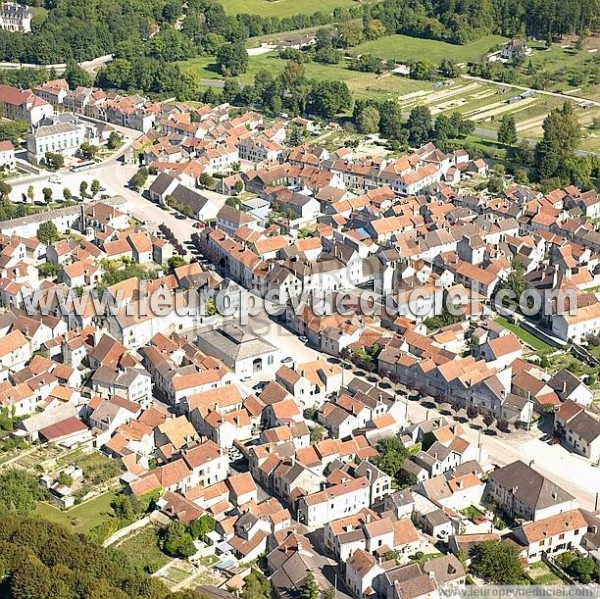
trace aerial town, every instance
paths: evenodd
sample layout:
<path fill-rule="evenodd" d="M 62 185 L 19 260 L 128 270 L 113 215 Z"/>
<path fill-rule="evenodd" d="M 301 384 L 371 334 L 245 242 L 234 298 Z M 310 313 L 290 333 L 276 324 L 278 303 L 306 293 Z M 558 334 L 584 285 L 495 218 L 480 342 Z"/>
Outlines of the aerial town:
<path fill-rule="evenodd" d="M 548 595 L 575 586 L 583 598 L 600 596 L 600 168 L 595 151 L 573 144 L 560 150 L 552 131 L 565 135 L 587 108 L 565 96 L 539 125 L 539 140 L 529 139 L 508 111 L 531 110 L 532 89 L 526 86 L 499 100 L 481 89 L 480 106 L 492 100 L 503 107 L 497 119 L 453 111 L 452 90 L 472 83 L 440 84 L 428 97 L 419 92 L 395 114 L 394 100 L 373 105 L 359 95 L 337 104 L 333 89 L 313 83 L 303 109 L 289 109 L 291 93 L 299 93 L 298 54 L 314 52 L 324 37 L 303 25 L 304 37 L 279 40 L 288 66 L 272 84 L 281 95 L 273 109 L 257 91 L 262 75 L 227 96 L 227 87 L 194 100 L 90 83 L 82 76 L 97 71 L 96 82 L 121 58 L 52 67 L 52 77 L 26 86 L 4 75 L 0 88 L 0 596 L 9 598 L 296 599 L 441 599 L 499 585 L 541 587 Z M 39 32 L 40 6 L 3 3 L 0 12 L 0 39 L 29 39 Z M 511 39 L 485 59 L 492 66 L 533 54 L 521 39 Z M 503 154 L 484 153 L 487 122 Z M 509 161 L 533 152 L 528 175 Z M 176 17 L 171 32 L 185 28 L 189 15 Z"/>

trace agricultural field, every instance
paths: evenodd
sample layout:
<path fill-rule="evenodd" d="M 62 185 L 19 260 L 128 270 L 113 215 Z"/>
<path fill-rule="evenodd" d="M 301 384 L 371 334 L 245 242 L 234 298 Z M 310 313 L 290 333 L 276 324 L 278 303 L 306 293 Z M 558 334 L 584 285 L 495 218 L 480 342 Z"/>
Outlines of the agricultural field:
<path fill-rule="evenodd" d="M 477 61 L 490 51 L 490 49 L 507 41 L 503 36 L 490 35 L 464 45 L 457 45 L 435 40 L 423 39 L 397 34 L 362 43 L 349 51 L 354 55 L 371 54 L 384 59 L 392 59 L 398 62 L 408 62 L 425 60 L 435 65 L 440 63 L 443 58 L 451 58 L 458 62 Z"/>
<path fill-rule="evenodd" d="M 562 105 L 565 99 L 536 93 L 525 94 L 520 90 L 482 82 L 463 79 L 456 81 L 453 85 L 438 87 L 432 90 L 422 89 L 397 97 L 405 113 L 417 105 L 426 105 L 434 117 L 443 113 L 461 112 L 466 118 L 474 121 L 479 129 L 496 131 L 501 117 L 507 113 L 514 117 L 519 137 L 535 140 L 541 139 L 543 133 L 542 124 L 549 112 Z M 600 108 L 596 107 L 585 108 L 576 107 L 575 112 L 583 129 L 579 148 L 590 151 L 600 151 L 600 132 L 589 129 L 594 118 L 600 116 Z"/>
<path fill-rule="evenodd" d="M 305 64 L 306 76 L 313 79 L 345 81 L 355 99 L 372 98 L 381 100 L 397 98 L 406 114 L 416 105 L 427 105 L 434 117 L 443 113 L 459 112 L 476 123 L 479 130 L 494 133 L 502 116 L 508 113 L 515 118 L 519 137 L 538 141 L 543 136 L 542 123 L 551 110 L 562 105 L 564 99 L 533 92 L 529 93 L 507 86 L 461 78 L 456 80 L 453 84 L 415 80 L 393 73 L 376 74 L 353 71 L 348 68 L 348 63 L 343 61 L 336 65 L 327 65 L 311 62 Z M 476 60 L 504 40 L 499 36 L 488 36 L 470 44 L 456 46 L 439 41 L 418 39 L 401 35 L 394 35 L 361 44 L 350 51 L 355 54 L 370 52 L 384 58 L 392 58 L 399 61 L 408 61 L 425 57 L 434 65 L 446 56 L 453 56 L 457 61 Z M 600 132 L 591 128 L 593 120 L 600 116 L 600 107 L 576 107 L 576 113 L 582 126 L 582 138 L 578 147 L 582 150 L 600 152 Z M 248 72 L 238 78 L 241 84 L 252 83 L 256 72 L 265 69 L 277 76 L 285 68 L 286 62 L 275 51 L 250 55 Z M 199 79 L 223 79 L 213 57 L 200 57 L 179 63 L 184 71 Z M 548 52 L 536 48 L 531 55 L 532 62 L 555 60 L 559 66 L 564 58 L 561 54 L 565 50 L 556 44 Z M 589 56 L 585 50 L 578 54 Z"/>
<path fill-rule="evenodd" d="M 289 17 L 300 14 L 313 14 L 317 12 L 330 12 L 337 8 L 348 8 L 356 4 L 354 0 L 304 0 L 302 3 L 295 0 L 220 0 L 227 15 L 232 15 L 244 13 L 251 14 L 257 14 L 263 17 Z"/>

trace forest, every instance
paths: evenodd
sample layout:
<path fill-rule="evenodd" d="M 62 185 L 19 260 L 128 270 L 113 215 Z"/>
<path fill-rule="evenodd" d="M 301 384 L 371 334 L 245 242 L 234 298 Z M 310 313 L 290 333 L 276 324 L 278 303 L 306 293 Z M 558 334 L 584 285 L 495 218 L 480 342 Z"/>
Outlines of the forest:
<path fill-rule="evenodd" d="M 143 573 L 136 572 L 128 566 L 127 557 L 115 550 L 104 549 L 68 532 L 60 525 L 36 518 L 13 515 L 0 519 L 0 596 L 9 599 L 72 599 L 76 598 L 113 599 L 143 598 L 152 599 L 202 599 L 201 594 L 188 590 L 172 593 L 162 581 Z"/>
<path fill-rule="evenodd" d="M 384 0 L 380 3 L 359 5 L 348 8 L 283 18 L 250 14 L 226 15 L 222 5 L 214 0 L 191 0 L 184 5 L 183 0 L 155 0 L 151 3 L 139 0 L 46 0 L 40 12 L 34 17 L 31 34 L 23 35 L 14 32 L 0 31 L 0 60 L 42 64 L 62 63 L 71 59 L 80 62 L 111 53 L 130 61 L 144 57 L 162 63 L 168 63 L 202 54 L 213 55 L 224 42 L 242 43 L 249 37 L 349 21 L 355 19 L 380 21 L 388 34 L 401 33 L 461 44 L 490 33 L 497 33 L 508 36 L 525 35 L 545 40 L 558 38 L 566 34 L 578 34 L 597 29 L 600 22 L 600 0 L 449 0 Z M 31 4 L 40 4 L 40 0 L 27 0 Z"/>

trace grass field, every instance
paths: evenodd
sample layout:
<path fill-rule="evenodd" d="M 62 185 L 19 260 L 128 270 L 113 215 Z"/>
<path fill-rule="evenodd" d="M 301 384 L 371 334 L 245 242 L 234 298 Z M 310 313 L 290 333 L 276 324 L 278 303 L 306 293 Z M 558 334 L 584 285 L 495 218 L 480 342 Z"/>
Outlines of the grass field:
<path fill-rule="evenodd" d="M 311 79 L 345 81 L 355 97 L 370 97 L 385 99 L 414 92 L 418 90 L 430 90 L 434 86 L 429 82 L 417 81 L 395 75 L 378 76 L 371 73 L 364 73 L 348 69 L 346 63 L 341 62 L 337 65 L 325 65 L 317 63 L 306 63 L 305 68 L 306 76 Z M 267 70 L 276 76 L 284 70 L 287 61 L 279 58 L 275 52 L 250 56 L 248 71 L 239 77 L 239 81 L 246 84 L 252 83 L 257 72 L 261 70 Z M 213 58 L 209 57 L 200 57 L 178 63 L 183 71 L 199 79 L 223 79 Z"/>
<path fill-rule="evenodd" d="M 146 572 L 155 572 L 172 560 L 161 551 L 158 545 L 158 540 L 157 533 L 153 526 L 147 526 L 134 533 L 121 543 L 117 545 L 118 550 L 125 554 L 130 564 L 134 567 Z"/>
<path fill-rule="evenodd" d="M 38 502 L 34 513 L 39 516 L 50 521 L 64 525 L 70 531 L 74 533 L 81 533 L 85 534 L 97 525 L 112 517 L 114 514 L 110 504 L 115 497 L 115 492 L 109 491 L 98 497 L 69 509 L 70 510 L 63 511 L 56 507 L 44 502 Z"/>
<path fill-rule="evenodd" d="M 512 332 L 524 342 L 540 353 L 548 353 L 552 351 L 552 347 L 517 325 L 511 323 L 499 316 L 496 318 L 496 322 Z"/>
<path fill-rule="evenodd" d="M 487 36 L 465 45 L 456 45 L 434 40 L 421 39 L 399 34 L 384 37 L 371 41 L 364 42 L 350 50 L 352 54 L 357 55 L 368 53 L 386 59 L 393 59 L 399 62 L 407 62 L 425 60 L 435 65 L 439 63 L 444 58 L 451 58 L 458 62 L 475 61 L 479 59 L 493 47 L 506 41 L 504 37 L 493 35 Z"/>
<path fill-rule="evenodd" d="M 312 14 L 318 12 L 323 12 L 330 13 L 336 8 L 347 8 L 356 4 L 353 0 L 305 0 L 301 2 L 294 0 L 220 0 L 227 14 L 232 15 L 244 13 L 253 14 L 257 14 L 263 17 L 288 17 L 300 14 Z"/>

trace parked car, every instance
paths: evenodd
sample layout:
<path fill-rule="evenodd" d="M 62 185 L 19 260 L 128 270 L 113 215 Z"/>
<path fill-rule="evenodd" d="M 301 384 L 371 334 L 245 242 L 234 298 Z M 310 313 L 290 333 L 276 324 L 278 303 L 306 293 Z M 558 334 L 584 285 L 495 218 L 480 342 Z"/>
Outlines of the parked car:
<path fill-rule="evenodd" d="M 308 343 L 308 338 L 305 336 L 300 336 L 299 339 L 302 343 Z"/>
<path fill-rule="evenodd" d="M 293 361 L 293 359 L 289 356 L 286 357 L 281 360 L 282 365 L 283 364 L 286 364 L 294 362 Z"/>
<path fill-rule="evenodd" d="M 560 444 L 561 440 L 557 437 L 553 437 L 549 439 L 547 443 L 550 445 L 555 445 Z"/>
<path fill-rule="evenodd" d="M 253 390 L 259 392 L 263 390 L 267 385 L 268 383 L 264 381 L 261 381 L 252 387 Z"/>

